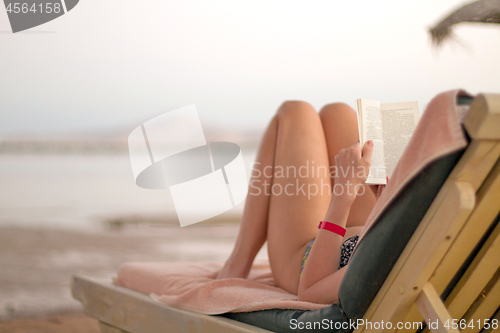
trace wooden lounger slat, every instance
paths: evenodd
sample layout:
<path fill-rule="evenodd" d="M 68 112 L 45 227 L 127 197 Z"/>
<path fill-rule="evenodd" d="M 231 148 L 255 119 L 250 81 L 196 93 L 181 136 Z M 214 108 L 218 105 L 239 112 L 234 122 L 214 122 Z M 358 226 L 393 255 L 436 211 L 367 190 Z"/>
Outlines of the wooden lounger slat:
<path fill-rule="evenodd" d="M 500 326 L 496 328 L 493 328 L 490 324 L 490 327 L 486 328 L 481 332 L 484 333 L 491 333 L 497 331 L 498 331 Z M 499 324 L 500 322 L 500 307 L 498 308 L 497 309 L 496 314 L 491 318 L 490 322 L 496 319 Z"/>
<path fill-rule="evenodd" d="M 498 213 L 498 202 L 500 202 L 500 162 L 497 162 L 487 180 L 479 190 L 476 197 L 476 207 L 460 234 L 437 269 L 434 276 L 431 280 L 435 288 L 439 293 L 443 292 L 456 271 L 458 270 L 465 260 L 473 250 L 488 229 Z"/>
<path fill-rule="evenodd" d="M 483 322 L 485 318 L 490 318 L 495 312 L 498 306 L 498 303 L 500 299 L 500 270 L 497 270 L 497 272 L 485 288 L 483 292 L 479 294 L 477 298 L 469 310 L 463 318 L 467 324 L 471 322 L 475 325 L 465 326 L 467 327 L 461 331 L 464 333 L 480 332 L 480 326 L 476 324 L 479 322 Z M 498 332 L 500 330 L 500 326 L 497 329 Z"/>
<path fill-rule="evenodd" d="M 470 183 L 473 188 L 477 191 L 483 183 L 493 166 L 497 161 L 500 155 L 500 144 L 498 141 L 488 140 L 473 140 L 469 145 L 466 151 L 448 178 L 456 180 Z"/>
<path fill-rule="evenodd" d="M 72 288 L 73 297 L 77 299 L 83 304 L 84 312 L 88 315 L 104 323 L 104 332 L 120 332 L 120 330 L 130 333 L 187 332 L 242 333 L 269 333 L 269 331 L 233 320 L 217 316 L 209 316 L 166 306 L 154 300 L 147 295 L 109 283 L 81 277 L 73 277 Z M 111 329 L 120 329 L 115 331 Z"/>
<path fill-rule="evenodd" d="M 416 305 L 425 318 L 427 323 L 434 322 L 438 321 L 440 329 L 436 332 L 443 333 L 459 333 L 458 329 L 454 329 L 452 328 L 448 329 L 443 325 L 453 319 L 448 312 L 434 288 L 431 283 L 426 283 L 416 301 Z"/>
<path fill-rule="evenodd" d="M 445 303 L 451 315 L 455 318 L 461 318 L 467 311 L 470 306 L 490 281 L 500 266 L 500 224 L 498 224 L 493 232 L 456 286 L 452 293 L 448 297 Z"/>
<path fill-rule="evenodd" d="M 465 261 L 485 234 L 498 213 L 498 204 L 500 201 L 500 159 L 494 166 L 488 177 L 478 191 L 476 197 L 476 207 L 458 236 L 434 272 L 430 281 L 438 294 L 442 293 Z M 405 318 L 404 322 L 411 322 L 423 320 L 417 308 L 413 307 Z M 468 305 L 461 305 L 466 309 L 462 312 L 462 316 L 471 304 L 469 301 Z M 455 318 L 460 318 L 457 313 L 451 312 L 451 315 Z"/>

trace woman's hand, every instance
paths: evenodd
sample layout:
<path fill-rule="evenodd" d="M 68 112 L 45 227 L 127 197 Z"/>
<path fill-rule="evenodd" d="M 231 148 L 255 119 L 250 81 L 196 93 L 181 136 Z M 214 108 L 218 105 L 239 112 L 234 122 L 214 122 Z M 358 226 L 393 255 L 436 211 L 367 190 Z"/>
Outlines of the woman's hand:
<path fill-rule="evenodd" d="M 335 156 L 336 176 L 333 192 L 334 197 L 344 198 L 353 202 L 360 187 L 365 183 L 368 176 L 373 148 L 373 141 L 367 141 L 362 149 L 359 141 L 348 148 L 340 150 L 339 154 Z"/>

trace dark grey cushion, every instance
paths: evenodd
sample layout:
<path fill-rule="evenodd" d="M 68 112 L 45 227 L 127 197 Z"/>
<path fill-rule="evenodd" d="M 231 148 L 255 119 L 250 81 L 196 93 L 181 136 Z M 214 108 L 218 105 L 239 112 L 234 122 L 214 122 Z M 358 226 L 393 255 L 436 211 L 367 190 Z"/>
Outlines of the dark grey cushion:
<path fill-rule="evenodd" d="M 315 311 L 269 310 L 246 313 L 224 314 L 228 317 L 276 332 L 325 332 L 324 327 L 300 330 L 297 323 L 312 323 L 316 322 L 321 323 L 332 321 L 332 332 L 351 332 L 353 327 L 342 328 L 342 323 L 355 322 L 358 318 L 362 318 L 371 303 L 415 230 L 430 206 L 451 171 L 463 153 L 463 150 L 437 160 L 428 166 L 409 183 L 380 217 L 376 224 L 360 243 L 349 263 L 349 267 L 342 281 L 339 292 L 340 304 L 336 303 L 328 307 Z"/>
<path fill-rule="evenodd" d="M 448 176 L 462 154 L 463 150 L 437 160 L 427 167 L 403 189 L 396 199 L 380 217 L 378 221 L 366 235 L 357 248 L 349 263 L 348 269 L 340 286 L 339 297 L 343 310 L 351 320 L 362 318 L 416 229 Z"/>
<path fill-rule="evenodd" d="M 338 303 L 335 303 L 330 306 L 314 311 L 304 311 L 276 309 L 259 311 L 244 313 L 228 313 L 223 316 L 266 329 L 275 332 L 340 332 L 344 333 L 351 332 L 353 327 L 349 327 L 349 320 L 345 315 Z"/>

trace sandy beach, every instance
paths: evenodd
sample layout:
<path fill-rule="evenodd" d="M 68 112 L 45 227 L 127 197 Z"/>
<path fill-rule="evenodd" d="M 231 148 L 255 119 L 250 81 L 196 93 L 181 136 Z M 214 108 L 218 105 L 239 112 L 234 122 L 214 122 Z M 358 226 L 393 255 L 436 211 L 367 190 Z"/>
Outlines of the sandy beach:
<path fill-rule="evenodd" d="M 92 231 L 4 227 L 0 228 L 0 299 L 0 332 L 98 332 L 98 326 L 96 321 L 83 315 L 80 303 L 71 297 L 70 284 L 72 275 L 84 275 L 99 278 L 111 278 L 121 263 L 133 261 L 183 261 L 224 260 L 229 254 L 237 234 L 238 223 L 229 223 L 218 225 L 202 223 L 188 227 L 182 228 L 177 225 L 165 226 L 141 225 L 126 225 L 119 228 L 104 228 Z M 258 257 L 265 257 L 266 253 L 262 250 Z"/>
<path fill-rule="evenodd" d="M 76 151 L 69 153 L 0 153 L 0 235 L 0 332 L 98 332 L 98 326 L 95 320 L 84 315 L 80 303 L 71 297 L 70 283 L 72 275 L 82 275 L 103 279 L 111 279 L 121 263 L 133 261 L 223 261 L 228 257 L 237 234 L 242 205 L 211 219 L 184 228 L 180 227 L 168 190 L 149 190 L 138 187 L 132 179 L 129 156 L 121 153 L 111 154 L 100 152 L 89 154 Z M 252 152 L 246 158 L 248 165 L 253 158 Z"/>

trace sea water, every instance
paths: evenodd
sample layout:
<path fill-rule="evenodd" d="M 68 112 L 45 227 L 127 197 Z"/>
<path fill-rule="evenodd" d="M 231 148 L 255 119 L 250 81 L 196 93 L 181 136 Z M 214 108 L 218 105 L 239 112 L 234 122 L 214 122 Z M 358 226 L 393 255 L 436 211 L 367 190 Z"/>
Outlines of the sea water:
<path fill-rule="evenodd" d="M 114 217 L 139 216 L 175 216 L 175 209 L 168 190 L 153 190 L 140 188 L 135 184 L 128 154 L 95 154 L 73 153 L 49 154 L 5 154 L 0 154 L 0 226 L 75 228 L 87 228 Z M 243 154 L 248 178 L 251 164 L 255 156 L 255 150 Z M 242 210 L 242 203 L 233 209 L 236 212 Z"/>

